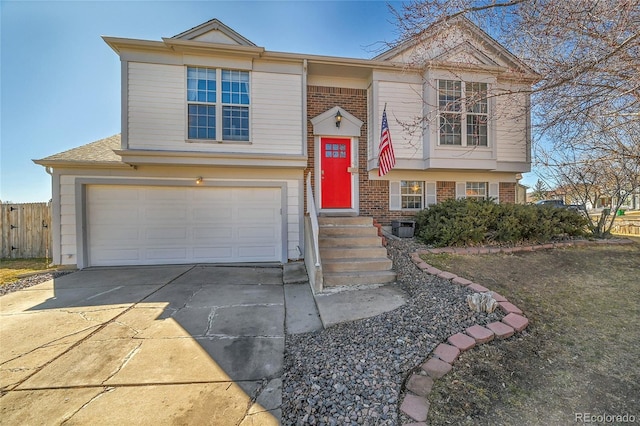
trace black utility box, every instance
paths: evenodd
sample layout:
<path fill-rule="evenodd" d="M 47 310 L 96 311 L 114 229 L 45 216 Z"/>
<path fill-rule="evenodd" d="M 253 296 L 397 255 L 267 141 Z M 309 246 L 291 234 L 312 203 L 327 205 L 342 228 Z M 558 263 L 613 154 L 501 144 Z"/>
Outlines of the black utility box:
<path fill-rule="evenodd" d="M 414 236 L 415 228 L 415 221 L 397 221 L 395 219 L 392 223 L 392 234 L 401 238 L 411 238 Z"/>

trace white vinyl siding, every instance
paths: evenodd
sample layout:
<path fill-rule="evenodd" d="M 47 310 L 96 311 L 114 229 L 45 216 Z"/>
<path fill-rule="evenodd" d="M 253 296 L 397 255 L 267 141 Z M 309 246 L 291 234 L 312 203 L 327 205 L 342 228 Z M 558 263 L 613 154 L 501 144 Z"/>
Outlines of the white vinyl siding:
<path fill-rule="evenodd" d="M 252 72 L 253 89 L 252 106 L 252 125 L 251 132 L 254 152 L 273 152 L 291 154 L 302 154 L 302 119 L 302 79 L 301 75 L 267 73 L 263 72 Z"/>
<path fill-rule="evenodd" d="M 184 67 L 180 66 L 136 63 L 130 61 L 128 71 L 128 128 L 129 148 L 134 149 L 175 149 L 180 145 L 184 145 L 185 137 L 185 74 Z"/>
<path fill-rule="evenodd" d="M 128 66 L 128 141 L 130 149 L 185 151 L 195 151 L 229 153 L 303 155 L 303 98 L 302 75 L 296 74 L 261 72 L 251 72 L 250 141 L 246 142 L 220 144 L 208 142 L 202 143 L 187 141 L 186 67 L 181 65 L 162 65 L 130 62 Z"/>
<path fill-rule="evenodd" d="M 528 141 L 528 132 L 527 127 L 529 123 L 529 119 L 527 109 L 527 95 L 523 93 L 520 94 L 515 93 L 511 94 L 496 96 L 495 100 L 496 108 L 496 112 L 491 118 L 496 124 L 496 133 L 498 142 L 497 149 L 497 157 L 499 161 L 512 162 L 525 162 L 528 158 L 527 150 L 529 146 Z M 513 85 L 501 85 L 498 90 L 518 91 L 524 88 Z"/>
<path fill-rule="evenodd" d="M 422 146 L 422 88 L 421 84 L 415 84 L 380 81 L 378 85 L 378 102 L 379 114 L 375 121 L 376 127 L 372 129 L 373 134 L 374 156 L 378 156 L 378 148 L 381 125 L 382 112 L 386 102 L 386 108 L 388 123 L 396 159 L 402 158 L 411 159 L 422 158 L 423 153 Z"/>

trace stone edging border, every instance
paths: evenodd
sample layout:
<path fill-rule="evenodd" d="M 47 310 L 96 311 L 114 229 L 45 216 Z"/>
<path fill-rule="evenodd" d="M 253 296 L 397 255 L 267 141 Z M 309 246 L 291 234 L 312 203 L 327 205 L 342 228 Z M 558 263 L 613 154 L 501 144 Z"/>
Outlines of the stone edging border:
<path fill-rule="evenodd" d="M 404 425 L 407 426 L 425 426 L 429 408 L 428 395 L 431 391 L 435 379 L 439 379 L 448 373 L 461 352 L 468 350 L 477 345 L 489 342 L 495 338 L 506 339 L 523 330 L 528 326 L 529 322 L 523 311 L 496 292 L 492 292 L 495 300 L 506 315 L 502 320 L 491 323 L 485 327 L 477 324 L 468 328 L 462 333 L 457 333 L 449 337 L 446 343 L 440 343 L 433 351 L 429 359 L 421 365 L 421 371 L 412 373 L 405 385 L 406 393 L 399 410 L 417 422 Z M 634 242 L 628 239 L 592 240 L 581 240 L 535 245 L 498 248 L 457 248 L 451 247 L 420 250 L 411 254 L 411 260 L 418 268 L 427 273 L 449 281 L 453 284 L 464 286 L 478 293 L 491 291 L 483 286 L 449 272 L 438 269 L 426 263 L 420 258 L 420 254 L 438 254 L 442 253 L 459 254 L 473 254 L 510 253 L 576 246 L 610 244 L 629 244 Z"/>

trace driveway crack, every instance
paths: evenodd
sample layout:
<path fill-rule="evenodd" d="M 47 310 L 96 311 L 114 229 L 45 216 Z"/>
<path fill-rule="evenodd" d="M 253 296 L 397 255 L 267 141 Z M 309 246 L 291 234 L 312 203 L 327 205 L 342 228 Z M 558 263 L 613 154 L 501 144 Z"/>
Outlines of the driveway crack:
<path fill-rule="evenodd" d="M 103 396 L 104 395 L 113 391 L 117 388 L 113 387 L 105 387 L 102 391 L 93 397 L 88 401 L 71 414 L 60 423 L 62 425 L 66 424 L 78 413 L 87 407 L 92 403 Z"/>
<path fill-rule="evenodd" d="M 141 346 L 143 342 L 139 342 L 124 358 L 121 364 L 101 383 L 104 384 L 120 372 L 139 351 Z"/>

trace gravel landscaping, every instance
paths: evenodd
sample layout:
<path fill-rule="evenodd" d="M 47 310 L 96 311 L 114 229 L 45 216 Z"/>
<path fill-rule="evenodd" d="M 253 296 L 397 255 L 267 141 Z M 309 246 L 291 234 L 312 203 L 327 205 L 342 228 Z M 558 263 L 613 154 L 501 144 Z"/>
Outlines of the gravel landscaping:
<path fill-rule="evenodd" d="M 32 275 L 21 279 L 17 281 L 2 285 L 0 285 L 0 296 L 16 291 L 20 290 L 48 281 L 67 274 L 74 272 L 72 269 L 67 271 L 54 271 L 45 273 L 37 274 Z"/>
<path fill-rule="evenodd" d="M 501 319 L 504 315 L 498 311 L 491 314 L 472 312 L 464 300 L 472 291 L 420 271 L 411 261 L 409 254 L 423 247 L 413 240 L 390 240 L 387 248 L 398 276 L 397 285 L 408 294 L 408 302 L 398 309 L 372 318 L 334 326 L 320 332 L 287 336 L 282 391 L 282 423 L 286 425 L 394 425 L 408 423 L 409 419 L 398 412 L 404 380 L 424 362 L 437 345 L 452 335 L 476 324 L 484 325 Z"/>

